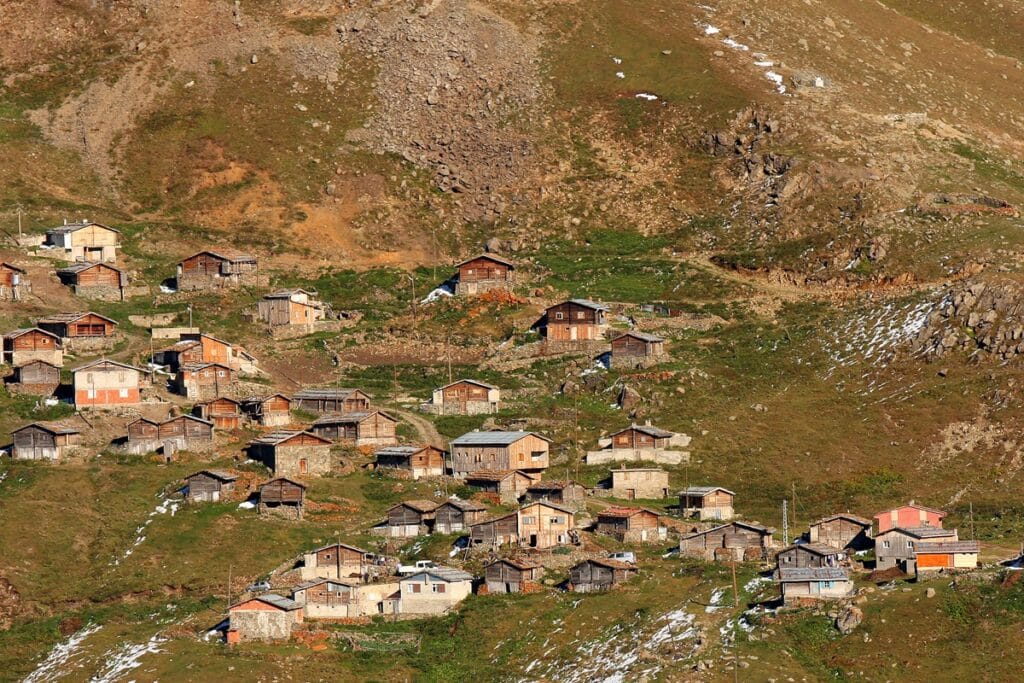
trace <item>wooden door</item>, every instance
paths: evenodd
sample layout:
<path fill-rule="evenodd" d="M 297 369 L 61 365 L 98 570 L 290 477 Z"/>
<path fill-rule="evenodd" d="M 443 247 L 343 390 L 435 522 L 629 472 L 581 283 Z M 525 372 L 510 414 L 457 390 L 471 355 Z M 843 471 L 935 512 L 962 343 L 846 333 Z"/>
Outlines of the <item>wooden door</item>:
<path fill-rule="evenodd" d="M 299 470 L 300 474 L 308 474 L 308 464 L 307 459 L 300 459 L 299 464 Z"/>

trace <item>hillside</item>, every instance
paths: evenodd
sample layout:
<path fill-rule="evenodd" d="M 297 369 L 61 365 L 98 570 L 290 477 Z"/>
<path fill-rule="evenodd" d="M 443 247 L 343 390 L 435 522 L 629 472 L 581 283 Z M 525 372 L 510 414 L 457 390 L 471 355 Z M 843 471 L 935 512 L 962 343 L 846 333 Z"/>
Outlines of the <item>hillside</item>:
<path fill-rule="evenodd" d="M 209 634 L 250 581 L 285 575 L 303 551 L 339 540 L 406 560 L 429 558 L 482 574 L 485 556 L 451 554 L 454 536 L 398 542 L 368 531 L 400 500 L 472 493 L 456 482 L 407 481 L 373 469 L 367 449 L 334 448 L 338 472 L 309 481 L 310 510 L 302 522 L 262 517 L 238 503 L 271 473 L 242 450 L 259 431 L 251 426 L 219 433 L 213 453 L 131 457 L 110 446 L 140 414 L 155 420 L 194 404 L 157 383 L 140 408 L 84 412 L 0 390 L 0 434 L 39 420 L 63 420 L 83 431 L 86 454 L 54 465 L 0 458 L 0 679 L 53 680 L 503 680 L 1013 680 L 1024 615 L 1024 587 L 1001 563 L 1018 556 L 1024 537 L 1022 409 L 1024 337 L 1024 137 L 1024 2 L 947 0 L 811 1 L 330 0 L 6 0 L 0 38 L 0 260 L 22 269 L 33 290 L 19 301 L 0 300 L 0 333 L 32 326 L 42 315 L 91 309 L 120 323 L 111 349 L 67 354 L 63 371 L 104 356 L 141 366 L 160 345 L 141 316 L 159 314 L 240 346 L 257 358 L 264 374 L 247 380 L 246 394 L 326 386 L 358 387 L 397 417 L 400 440 L 440 443 L 482 426 L 535 430 L 552 439 L 549 479 L 572 478 L 591 488 L 609 476 L 609 465 L 583 465 L 581 455 L 610 433 L 643 421 L 689 436 L 690 463 L 668 467 L 672 492 L 697 483 L 728 487 L 743 519 L 781 529 L 784 499 L 792 538 L 824 515 L 847 510 L 866 517 L 910 499 L 947 510 L 947 525 L 982 543 L 981 570 L 952 581 L 856 580 L 865 621 L 850 635 L 839 635 L 829 610 L 765 611 L 778 590 L 757 562 L 739 563 L 735 597 L 730 566 L 669 555 L 676 536 L 638 551 L 639 576 L 615 592 L 581 595 L 558 590 L 573 560 L 627 547 L 589 531 L 570 555 L 548 554 L 550 582 L 535 594 L 472 596 L 450 616 L 330 626 L 330 637 L 229 648 Z M 531 328 L 547 307 L 570 297 L 607 303 L 612 327 L 664 336 L 669 355 L 644 370 L 596 366 L 591 352 L 546 353 Z M 119 264 L 135 288 L 123 301 L 96 301 L 73 294 L 53 273 L 64 262 L 29 243 L 47 229 L 85 218 L 120 230 Z M 330 330 L 277 339 L 249 315 L 266 293 L 282 287 L 312 290 L 342 318 Z M 214 247 L 258 256 L 259 283 L 191 293 L 169 286 L 181 259 Z M 516 263 L 513 292 L 472 298 L 437 295 L 461 261 L 486 249 Z M 502 387 L 504 407 L 494 416 L 435 416 L 417 410 L 436 388 L 464 376 Z M 245 484 L 236 499 L 194 507 L 175 498 L 183 477 L 202 468 L 230 468 Z M 671 515 L 672 497 L 641 503 Z M 593 497 L 587 517 L 609 504 Z M 489 515 L 514 509 L 488 501 Z"/>

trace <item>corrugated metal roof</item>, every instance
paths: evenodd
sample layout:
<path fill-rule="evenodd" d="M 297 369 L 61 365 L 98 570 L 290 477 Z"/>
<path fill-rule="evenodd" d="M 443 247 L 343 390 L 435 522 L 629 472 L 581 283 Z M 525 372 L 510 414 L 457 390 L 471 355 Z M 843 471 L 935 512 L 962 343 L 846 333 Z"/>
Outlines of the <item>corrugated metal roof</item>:
<path fill-rule="evenodd" d="M 661 517 L 662 514 L 648 508 L 611 506 L 597 512 L 597 518 L 603 517 L 626 518 L 645 512 Z"/>
<path fill-rule="evenodd" d="M 292 394 L 296 400 L 307 399 L 318 399 L 322 398 L 331 399 L 344 399 L 359 390 L 354 388 L 315 388 L 311 389 L 304 389 Z"/>
<path fill-rule="evenodd" d="M 541 568 L 541 565 L 515 558 L 498 558 L 484 566 L 487 567 L 497 564 L 507 564 L 521 570 L 527 570 Z"/>
<path fill-rule="evenodd" d="M 405 501 L 402 501 L 388 508 L 390 510 L 399 507 L 407 507 L 422 513 L 428 513 L 433 511 L 440 505 L 436 502 L 427 500 L 409 500 Z"/>
<path fill-rule="evenodd" d="M 843 551 L 823 543 L 801 543 L 791 545 L 779 552 L 784 552 L 795 549 L 803 549 L 811 553 L 822 556 L 838 555 L 843 554 Z"/>
<path fill-rule="evenodd" d="M 422 570 L 401 579 L 401 582 L 409 581 L 419 576 L 428 575 L 446 582 L 450 582 L 473 581 L 473 576 L 465 571 L 455 568 L 442 566 L 440 567 Z"/>
<path fill-rule="evenodd" d="M 646 342 L 664 342 L 665 339 L 657 336 L 636 331 L 629 331 L 612 340 L 613 342 L 624 337 L 633 337 Z"/>
<path fill-rule="evenodd" d="M 252 441 L 253 444 L 270 445 L 277 445 L 294 437 L 300 435 L 306 435 L 322 441 L 326 444 L 331 443 L 322 437 L 304 430 L 279 430 L 260 436 Z"/>
<path fill-rule="evenodd" d="M 853 522 L 861 526 L 870 527 L 872 526 L 872 521 L 862 517 L 848 513 L 837 513 L 813 522 L 810 526 L 813 526 L 825 523 L 839 519 L 845 519 Z"/>
<path fill-rule="evenodd" d="M 377 414 L 381 415 L 393 421 L 398 422 L 397 418 L 381 410 L 373 410 L 369 411 L 364 411 L 345 413 L 335 413 L 323 416 L 314 422 L 313 426 L 348 424 L 353 424 L 361 422 Z"/>
<path fill-rule="evenodd" d="M 671 438 L 676 433 L 665 430 L 649 425 L 639 425 L 633 424 L 628 427 L 613 433 L 609 436 L 614 436 L 632 429 L 649 435 L 655 438 Z"/>
<path fill-rule="evenodd" d="M 408 457 L 426 449 L 431 448 L 431 446 L 398 445 L 380 448 L 373 454 L 378 457 L 382 456 L 387 457 Z"/>
<path fill-rule="evenodd" d="M 515 264 L 509 260 L 490 253 L 483 253 L 465 260 L 455 265 L 456 269 L 474 260 L 483 258 L 505 265 L 512 269 L 515 269 Z"/>
<path fill-rule="evenodd" d="M 76 312 L 59 313 L 39 318 L 36 323 L 68 323 L 77 321 L 86 316 L 91 315 L 95 316 L 112 323 L 118 325 L 117 321 L 92 311 Z"/>
<path fill-rule="evenodd" d="M 627 570 L 639 570 L 636 566 L 629 563 L 608 558 L 593 558 L 582 561 L 573 567 L 574 568 L 589 563 L 614 569 Z"/>
<path fill-rule="evenodd" d="M 145 372 L 143 369 L 127 364 L 107 359 L 99 359 L 71 369 L 72 373 L 94 368 L 101 365 L 108 365 L 124 369 L 133 370 L 139 372 Z"/>
<path fill-rule="evenodd" d="M 440 388 L 445 389 L 452 386 L 462 383 L 468 383 L 483 387 L 489 389 L 497 389 L 498 387 L 478 380 L 465 378 L 450 383 L 445 385 Z"/>
<path fill-rule="evenodd" d="M 567 301 L 584 307 L 585 307 L 597 310 L 608 311 L 609 307 L 600 303 L 585 299 L 573 299 Z"/>
<path fill-rule="evenodd" d="M 713 486 L 691 486 L 691 487 L 684 489 L 679 492 L 679 495 L 686 495 L 692 497 L 705 497 L 710 494 L 719 491 L 735 496 L 734 492 L 723 487 Z"/>
<path fill-rule="evenodd" d="M 76 434 L 81 432 L 81 430 L 61 423 L 51 422 L 33 422 L 11 431 L 18 432 L 31 427 L 36 427 L 57 435 L 61 435 Z"/>
<path fill-rule="evenodd" d="M 364 554 L 369 554 L 369 552 L 363 549 L 347 544 L 338 542 L 340 543 L 333 543 L 322 546 L 313 550 L 312 552 L 316 553 L 324 550 L 336 547 L 340 547 L 355 551 Z"/>
<path fill-rule="evenodd" d="M 895 527 L 879 534 L 879 536 L 894 532 L 901 532 L 905 534 L 918 539 L 939 538 L 955 536 L 957 534 L 956 530 L 946 529 L 939 527 L 911 527 L 907 528 L 899 527 Z"/>
<path fill-rule="evenodd" d="M 961 541 L 933 542 L 925 542 L 918 544 L 915 550 L 915 554 L 938 554 L 961 553 L 976 553 L 980 552 L 980 543 L 975 540 L 965 540 Z"/>
<path fill-rule="evenodd" d="M 229 610 L 241 604 L 254 600 L 260 601 L 282 610 L 289 611 L 293 611 L 302 608 L 302 605 L 288 598 L 272 593 L 259 595 L 231 606 Z"/>
<path fill-rule="evenodd" d="M 473 431 L 456 438 L 450 442 L 452 446 L 489 445 L 500 445 L 505 446 L 510 445 L 530 435 L 538 437 L 551 444 L 551 440 L 534 432 L 526 431 Z"/>
<path fill-rule="evenodd" d="M 192 477 L 202 474 L 208 474 L 223 481 L 233 481 L 237 480 L 238 476 L 224 470 L 210 469 L 202 470 L 186 477 L 186 479 Z"/>
<path fill-rule="evenodd" d="M 846 568 L 840 567 L 808 567 L 806 568 L 781 568 L 777 570 L 777 580 L 784 583 L 789 582 L 816 581 L 828 581 L 845 580 L 849 579 L 849 572 Z"/>
<path fill-rule="evenodd" d="M 107 262 L 79 262 L 66 267 L 61 268 L 56 271 L 58 273 L 65 273 L 76 274 L 94 267 L 107 267 L 123 275 L 125 271 Z"/>
<path fill-rule="evenodd" d="M 59 234 L 75 232 L 84 228 L 92 226 L 95 226 L 107 229 L 120 234 L 119 230 L 103 224 L 85 221 L 87 222 L 79 222 L 71 223 L 47 229 L 47 233 L 59 233 Z"/>
<path fill-rule="evenodd" d="M 37 332 L 49 337 L 60 340 L 58 335 L 39 328 L 20 328 L 4 334 L 4 337 L 8 339 L 14 339 L 29 333 L 32 332 Z"/>
<path fill-rule="evenodd" d="M 225 260 L 234 262 L 245 261 L 255 261 L 256 257 L 252 254 L 235 249 L 219 247 L 215 249 L 207 249 L 197 252 L 182 260 L 184 261 L 190 259 L 205 253 L 218 257 Z"/>

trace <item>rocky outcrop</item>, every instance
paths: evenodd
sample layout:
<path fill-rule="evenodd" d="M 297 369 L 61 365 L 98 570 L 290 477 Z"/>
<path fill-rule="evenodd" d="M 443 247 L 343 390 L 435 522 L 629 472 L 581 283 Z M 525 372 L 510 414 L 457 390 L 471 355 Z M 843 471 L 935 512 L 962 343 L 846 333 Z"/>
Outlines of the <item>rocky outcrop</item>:
<path fill-rule="evenodd" d="M 954 352 L 969 353 L 979 360 L 989 357 L 1001 360 L 1010 360 L 1024 354 L 1024 289 L 1016 283 L 1006 282 L 994 283 L 975 282 L 967 283 L 948 292 L 929 315 L 925 326 L 913 342 L 914 351 L 932 361 Z"/>

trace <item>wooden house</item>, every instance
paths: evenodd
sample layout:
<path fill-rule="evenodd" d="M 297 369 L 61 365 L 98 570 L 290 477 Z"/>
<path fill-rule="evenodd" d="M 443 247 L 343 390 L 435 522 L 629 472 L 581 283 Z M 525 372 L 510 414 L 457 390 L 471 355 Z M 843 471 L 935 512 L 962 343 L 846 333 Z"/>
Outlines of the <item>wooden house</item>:
<path fill-rule="evenodd" d="M 249 448 L 249 457 L 263 463 L 273 471 L 275 475 L 287 477 L 300 476 L 320 476 L 328 473 L 332 470 L 331 441 L 308 431 L 292 430 L 282 430 L 266 434 L 251 442 Z"/>
<path fill-rule="evenodd" d="M 185 479 L 187 488 L 185 497 L 188 502 L 219 502 L 233 492 L 238 476 L 223 470 L 203 470 L 190 475 Z"/>
<path fill-rule="evenodd" d="M 233 398 L 225 397 L 221 397 L 193 405 L 192 413 L 196 416 L 211 421 L 218 430 L 238 430 L 241 425 L 241 403 Z"/>
<path fill-rule="evenodd" d="M 587 493 L 586 487 L 571 480 L 541 480 L 529 484 L 525 492 L 525 498 L 530 501 L 547 500 L 562 505 L 578 508 L 583 507 Z"/>
<path fill-rule="evenodd" d="M 18 428 L 11 432 L 13 440 L 12 457 L 17 460 L 44 460 L 57 461 L 70 454 L 75 448 L 81 444 L 81 433 L 78 429 L 57 423 L 45 422 L 34 422 Z"/>
<path fill-rule="evenodd" d="M 915 549 L 916 571 L 918 576 L 928 573 L 942 571 L 973 570 L 979 566 L 980 542 L 973 540 L 962 541 L 931 541 L 918 543 Z"/>
<path fill-rule="evenodd" d="M 639 332 L 629 331 L 611 340 L 611 367 L 616 368 L 629 368 L 646 365 L 660 361 L 666 357 L 664 338 Z"/>
<path fill-rule="evenodd" d="M 302 605 L 305 619 L 350 619 L 395 614 L 400 611 L 400 583 L 396 581 L 380 582 L 361 584 L 346 580 L 338 580 L 318 578 L 295 586 L 292 593 L 292 599 Z"/>
<path fill-rule="evenodd" d="M 751 523 L 735 521 L 706 530 L 693 532 L 682 537 L 680 541 L 680 554 L 702 558 L 708 560 L 726 560 L 745 561 L 766 559 L 773 546 L 773 537 L 774 529 Z"/>
<path fill-rule="evenodd" d="M 26 294 L 31 293 L 31 283 L 25 270 L 7 262 L 0 262 L 0 299 L 18 301 L 23 299 Z"/>
<path fill-rule="evenodd" d="M 214 250 L 205 250 L 188 257 L 177 264 L 176 275 L 176 284 L 178 289 L 183 291 L 205 289 L 234 288 L 246 285 L 256 285 L 258 280 L 258 264 L 256 256 L 237 250 L 225 248 L 218 248 Z"/>
<path fill-rule="evenodd" d="M 470 526 L 470 543 L 474 545 L 483 545 L 497 548 L 505 544 L 540 549 L 572 544 L 578 542 L 578 533 L 575 528 L 575 512 L 568 508 L 545 501 L 537 501 L 526 505 L 515 512 L 492 520 L 479 522 Z"/>
<path fill-rule="evenodd" d="M 332 543 L 303 554 L 303 566 L 300 571 L 302 580 L 307 580 L 320 578 L 350 581 L 366 581 L 370 575 L 371 569 L 375 566 L 372 553 L 352 545 L 340 543 Z"/>
<path fill-rule="evenodd" d="M 808 538 L 813 543 L 822 543 L 836 548 L 856 551 L 861 550 L 867 550 L 873 547 L 872 530 L 872 521 L 847 513 L 839 513 L 816 521 L 810 525 Z"/>
<path fill-rule="evenodd" d="M 129 453 L 139 454 L 162 451 L 165 456 L 169 456 L 178 451 L 204 452 L 212 449 L 214 441 L 214 422 L 191 415 L 176 415 L 161 421 L 156 421 L 145 418 L 138 418 L 127 425 L 127 449 Z"/>
<path fill-rule="evenodd" d="M 434 520 L 433 533 L 450 534 L 466 531 L 471 525 L 483 520 L 486 513 L 486 507 L 474 501 L 452 498 L 439 505 L 434 511 Z"/>
<path fill-rule="evenodd" d="M 679 492 L 679 506 L 680 514 L 684 517 L 695 517 L 702 521 L 707 520 L 731 520 L 734 515 L 734 503 L 735 493 L 722 487 L 708 486 L 698 486 L 685 489 Z"/>
<path fill-rule="evenodd" d="M 500 390 L 495 386 L 471 379 L 463 379 L 434 390 L 431 401 L 420 406 L 426 412 L 441 415 L 471 415 L 496 413 L 500 408 Z"/>
<path fill-rule="evenodd" d="M 292 399 L 284 394 L 276 393 L 266 396 L 245 398 L 241 401 L 242 411 L 250 421 L 261 426 L 270 427 L 289 425 L 291 421 L 291 409 Z"/>
<path fill-rule="evenodd" d="M 678 449 L 689 443 L 689 437 L 653 426 L 649 423 L 642 425 L 633 424 L 598 440 L 599 450 L 586 452 L 586 464 L 603 464 L 617 462 L 647 461 L 657 463 L 678 465 L 688 460 L 689 454 Z"/>
<path fill-rule="evenodd" d="M 228 608 L 228 620 L 227 643 L 232 644 L 251 641 L 288 641 L 291 637 L 293 628 L 304 620 L 302 605 L 288 598 L 271 593 L 267 593 L 235 604 Z"/>
<path fill-rule="evenodd" d="M 611 490 L 613 496 L 630 500 L 639 499 L 661 499 L 668 496 L 669 486 L 668 472 L 659 468 L 621 468 L 611 470 Z"/>
<path fill-rule="evenodd" d="M 112 319 L 93 312 L 80 312 L 60 313 L 40 318 L 37 322 L 38 327 L 60 337 L 65 345 L 86 349 L 95 348 L 97 343 L 108 345 L 116 335 L 118 323 Z"/>
<path fill-rule="evenodd" d="M 894 528 L 913 528 L 930 526 L 942 528 L 942 519 L 947 515 L 944 511 L 916 504 L 912 502 L 875 515 L 874 519 L 877 523 L 879 534 Z"/>
<path fill-rule="evenodd" d="M 327 310 L 326 304 L 319 300 L 314 293 L 300 289 L 278 291 L 267 295 L 257 304 L 257 318 L 273 327 L 282 326 L 311 326 L 318 321 L 326 318 Z"/>
<path fill-rule="evenodd" d="M 64 353 L 61 339 L 57 335 L 40 328 L 25 328 L 11 331 L 3 336 L 3 361 L 16 367 L 38 360 L 60 367 L 62 366 Z"/>
<path fill-rule="evenodd" d="M 439 567 L 431 569 L 426 569 L 400 579 L 400 613 L 429 615 L 442 614 L 456 606 L 472 593 L 473 576 L 465 571 L 448 567 Z"/>
<path fill-rule="evenodd" d="M 374 455 L 376 468 L 393 469 L 405 472 L 414 480 L 424 477 L 440 476 L 444 474 L 445 468 L 445 451 L 429 445 L 422 446 L 400 445 L 398 446 L 388 446 L 377 450 Z"/>
<path fill-rule="evenodd" d="M 499 558 L 484 566 L 486 588 L 488 593 L 495 594 L 501 594 L 527 592 L 538 589 L 544 569 L 541 565 L 525 560 L 510 558 Z"/>
<path fill-rule="evenodd" d="M 573 299 L 548 307 L 539 325 L 542 337 L 550 342 L 568 342 L 601 341 L 608 327 L 607 314 L 609 310 L 605 305 L 582 299 Z"/>
<path fill-rule="evenodd" d="M 407 538 L 430 534 L 434 523 L 434 513 L 438 505 L 435 501 L 423 500 L 410 500 L 401 502 L 387 509 L 387 536 L 394 538 Z"/>
<path fill-rule="evenodd" d="M 455 293 L 459 296 L 471 296 L 495 289 L 508 289 L 512 288 L 515 265 L 510 261 L 492 254 L 482 254 L 457 264 L 457 277 Z"/>
<path fill-rule="evenodd" d="M 780 567 L 775 574 L 775 579 L 780 585 L 784 604 L 793 606 L 808 605 L 824 600 L 835 600 L 848 598 L 856 592 L 847 567 L 810 567 L 798 568 Z"/>
<path fill-rule="evenodd" d="M 88 221 L 84 221 L 55 227 L 47 230 L 44 245 L 67 261 L 113 262 L 117 260 L 117 252 L 120 247 L 121 237 L 120 231 L 108 226 Z"/>
<path fill-rule="evenodd" d="M 597 558 L 582 561 L 571 568 L 568 588 L 574 592 L 597 592 L 611 589 L 629 580 L 638 574 L 638 568 L 631 564 L 615 560 Z"/>
<path fill-rule="evenodd" d="M 609 436 L 611 449 L 639 450 L 644 449 L 665 449 L 671 445 L 671 440 L 676 433 L 648 425 L 633 425 L 613 433 Z"/>
<path fill-rule="evenodd" d="M 263 514 L 274 514 L 297 519 L 302 519 L 306 486 L 300 483 L 284 477 L 279 477 L 265 483 L 259 487 L 258 513 Z"/>
<path fill-rule="evenodd" d="M 348 388 L 328 388 L 324 389 L 305 389 L 293 394 L 294 408 L 303 411 L 316 414 L 329 414 L 363 412 L 369 411 L 371 407 L 371 397 L 367 394 L 358 389 Z"/>
<path fill-rule="evenodd" d="M 173 383 L 174 388 L 177 393 L 190 399 L 202 401 L 210 400 L 234 392 L 235 372 L 226 365 L 218 363 L 187 363 L 180 366 L 175 375 Z"/>
<path fill-rule="evenodd" d="M 153 359 L 155 363 L 167 366 L 173 371 L 177 371 L 182 365 L 212 363 L 224 365 L 235 371 L 251 373 L 259 372 L 258 363 L 254 357 L 243 349 L 228 342 L 204 333 L 184 333 L 178 342 L 155 353 Z"/>
<path fill-rule="evenodd" d="M 603 509 L 597 512 L 596 529 L 597 533 L 614 537 L 619 541 L 627 543 L 664 541 L 667 537 L 667 527 L 663 524 L 661 516 L 656 512 L 647 508 L 620 507 L 612 506 Z"/>
<path fill-rule="evenodd" d="M 141 391 L 143 372 L 140 368 L 107 359 L 100 359 L 72 369 L 74 393 L 74 402 L 77 408 L 113 408 L 136 405 L 141 402 Z"/>
<path fill-rule="evenodd" d="M 541 476 L 516 470 L 497 471 L 493 470 L 478 470 L 465 476 L 466 485 L 476 488 L 486 493 L 493 494 L 503 503 L 517 503 L 524 495 L 529 486 L 539 480 Z"/>
<path fill-rule="evenodd" d="M 58 277 L 62 283 L 70 287 L 75 294 L 88 298 L 109 301 L 120 301 L 124 299 L 124 291 L 128 285 L 127 274 L 119 268 L 108 263 L 98 262 L 81 262 L 56 270 Z"/>
<path fill-rule="evenodd" d="M 42 360 L 33 360 L 15 368 L 13 373 L 6 381 L 8 385 L 8 390 L 12 393 L 32 394 L 46 396 L 52 395 L 60 385 L 61 373 L 61 367 Z"/>
<path fill-rule="evenodd" d="M 398 444 L 396 429 L 398 419 L 378 409 L 367 412 L 360 412 L 326 415 L 318 419 L 310 426 L 309 431 L 331 441 L 358 446 L 389 446 Z"/>
<path fill-rule="evenodd" d="M 875 535 L 875 570 L 886 570 L 894 567 L 907 574 L 913 574 L 916 569 L 916 548 L 923 543 L 947 543 L 959 541 L 957 530 L 931 526 L 906 528 L 894 527 Z"/>
<path fill-rule="evenodd" d="M 450 449 L 454 476 L 463 477 L 480 470 L 503 471 L 518 470 L 530 473 L 542 473 L 549 465 L 549 452 L 551 440 L 533 432 L 521 431 L 472 431 L 450 441 Z"/>
<path fill-rule="evenodd" d="M 776 557 L 777 567 L 782 568 L 837 567 L 842 565 L 846 560 L 846 555 L 844 551 L 825 544 L 813 543 L 801 543 L 792 545 L 780 551 Z"/>

